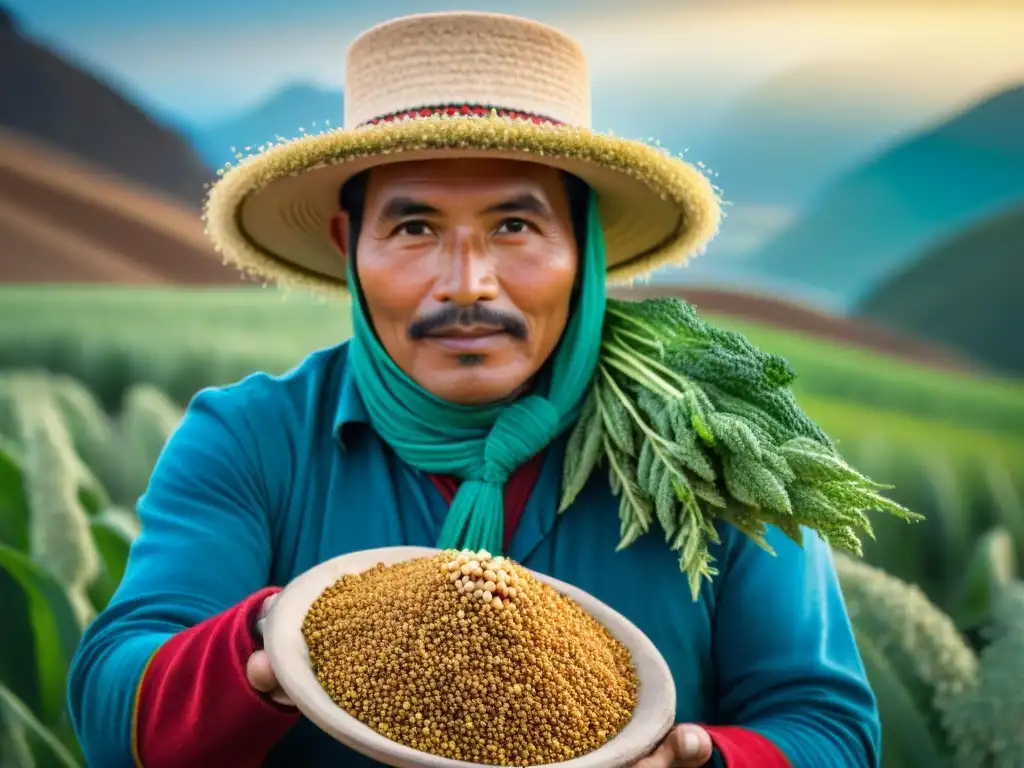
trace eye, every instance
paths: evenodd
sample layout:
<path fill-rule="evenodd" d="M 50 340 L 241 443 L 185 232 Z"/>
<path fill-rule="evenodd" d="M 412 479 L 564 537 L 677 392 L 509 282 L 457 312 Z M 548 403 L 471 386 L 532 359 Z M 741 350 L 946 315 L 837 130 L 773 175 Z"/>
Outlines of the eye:
<path fill-rule="evenodd" d="M 533 227 L 530 223 L 522 219 L 514 218 L 510 218 L 502 221 L 499 225 L 497 231 L 501 234 L 521 234 L 526 232 Z"/>
<path fill-rule="evenodd" d="M 425 221 L 419 220 L 412 220 L 401 223 L 394 231 L 394 234 L 416 237 L 432 234 L 430 227 Z"/>

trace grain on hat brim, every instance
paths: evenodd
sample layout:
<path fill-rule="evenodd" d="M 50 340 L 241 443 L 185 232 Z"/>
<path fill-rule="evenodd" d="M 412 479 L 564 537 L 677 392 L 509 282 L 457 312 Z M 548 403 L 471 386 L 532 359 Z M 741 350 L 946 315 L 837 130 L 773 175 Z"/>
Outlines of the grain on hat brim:
<path fill-rule="evenodd" d="M 338 707 L 319 683 L 310 663 L 308 647 L 302 632 L 302 624 L 310 608 L 325 590 L 344 575 L 366 572 L 379 563 L 389 565 L 438 554 L 438 549 L 404 546 L 360 551 L 331 559 L 298 576 L 278 594 L 265 624 L 264 645 L 281 686 L 303 715 L 325 732 L 348 747 L 381 763 L 396 768 L 466 768 L 477 764 L 430 755 L 384 737 Z M 616 768 L 633 763 L 653 750 L 663 739 L 673 725 L 676 705 L 676 693 L 670 669 L 661 654 L 647 636 L 626 618 L 584 591 L 553 578 L 530 570 L 533 576 L 571 598 L 616 637 L 631 652 L 639 681 L 638 703 L 631 720 L 620 732 L 600 748 L 568 761 L 550 764 L 545 768 Z"/>
<path fill-rule="evenodd" d="M 363 170 L 388 163 L 452 157 L 499 157 L 544 164 L 574 173 L 597 190 L 606 240 L 609 284 L 628 284 L 664 266 L 680 266 L 704 249 L 718 231 L 722 210 L 717 192 L 702 170 L 656 146 L 581 129 L 493 115 L 487 116 L 437 116 L 376 124 L 352 130 L 335 130 L 263 147 L 223 171 L 207 197 L 204 216 L 208 236 L 225 261 L 260 280 L 325 294 L 345 292 L 344 263 L 330 241 L 328 221 L 338 208 L 338 192 L 344 182 Z"/>

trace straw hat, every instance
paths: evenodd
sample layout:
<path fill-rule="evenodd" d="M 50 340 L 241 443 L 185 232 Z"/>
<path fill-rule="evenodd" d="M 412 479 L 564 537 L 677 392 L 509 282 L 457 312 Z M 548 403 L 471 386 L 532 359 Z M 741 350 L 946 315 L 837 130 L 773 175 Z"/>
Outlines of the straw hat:
<path fill-rule="evenodd" d="M 606 239 L 609 283 L 627 283 L 665 265 L 679 265 L 703 249 L 717 231 L 721 214 L 716 190 L 699 169 L 655 146 L 592 132 L 590 83 L 587 62 L 578 44 L 557 30 L 530 20 L 496 14 L 457 12 L 406 16 L 377 26 L 359 36 L 349 49 L 346 65 L 344 128 L 264 146 L 223 173 L 208 195 L 204 216 L 208 235 L 227 261 L 263 280 L 325 292 L 344 290 L 345 266 L 330 241 L 329 220 L 337 210 L 341 185 L 359 172 L 386 163 L 450 157 L 500 157 L 544 164 L 572 172 L 597 190 Z"/>

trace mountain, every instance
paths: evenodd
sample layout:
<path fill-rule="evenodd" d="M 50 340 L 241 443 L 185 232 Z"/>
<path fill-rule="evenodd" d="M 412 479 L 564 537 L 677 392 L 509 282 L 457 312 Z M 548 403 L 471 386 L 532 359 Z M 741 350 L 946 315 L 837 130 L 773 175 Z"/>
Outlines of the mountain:
<path fill-rule="evenodd" d="M 343 117 L 343 97 L 341 92 L 309 84 L 294 84 L 277 92 L 251 110 L 218 124 L 192 131 L 193 142 L 208 164 L 216 168 L 236 160 L 235 154 L 249 147 L 255 147 L 277 136 L 290 138 L 300 135 L 300 127 L 313 133 L 328 125 L 341 126 Z"/>
<path fill-rule="evenodd" d="M 130 184 L 48 145 L 0 129 L 0 283 L 43 282 L 157 285 L 245 285 L 237 271 L 224 265 L 206 238 L 200 218 L 181 204 L 173 204 L 143 187 Z"/>
<path fill-rule="evenodd" d="M 913 94 L 927 90 L 928 73 L 899 72 L 899 86 L 905 98 L 893 99 L 874 87 L 880 77 L 861 56 L 844 52 L 831 57 L 822 57 L 769 77 L 739 97 L 696 143 L 703 148 L 701 159 L 718 174 L 716 181 L 722 186 L 728 199 L 742 203 L 800 206 L 810 203 L 826 184 L 880 152 L 896 137 L 927 123 L 935 108 L 912 98 Z M 892 55 L 881 55 L 882 61 L 891 62 Z M 892 81 L 897 74 L 890 72 L 883 76 Z"/>
<path fill-rule="evenodd" d="M 944 123 L 904 141 L 832 183 L 805 213 L 751 256 L 752 267 L 766 275 L 830 294 L 834 307 L 847 307 L 923 250 L 971 223 L 1024 198 L 1024 89 L 1022 85 L 991 96 Z"/>
<path fill-rule="evenodd" d="M 888 279 L 863 299 L 857 307 L 857 315 L 890 328 L 914 334 L 959 351 L 971 358 L 1012 375 L 1024 376 L 1024 255 L 1024 202 L 968 228 L 935 247 L 914 263 Z"/>
<path fill-rule="evenodd" d="M 196 210 L 201 206 L 205 185 L 214 175 L 198 156 L 185 138 L 158 124 L 117 92 L 55 53 L 23 36 L 11 16 L 0 7 L 0 72 L 9 73 L 0 77 L 0 126 L 45 142 L 124 178 L 174 197 Z"/>

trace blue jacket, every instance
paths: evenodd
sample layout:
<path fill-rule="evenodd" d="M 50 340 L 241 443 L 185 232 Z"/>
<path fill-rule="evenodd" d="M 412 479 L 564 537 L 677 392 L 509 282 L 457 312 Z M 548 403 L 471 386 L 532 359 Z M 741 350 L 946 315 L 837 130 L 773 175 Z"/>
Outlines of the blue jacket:
<path fill-rule="evenodd" d="M 434 545 L 448 505 L 427 477 L 398 461 L 373 432 L 346 362 L 347 344 L 314 353 L 282 378 L 257 373 L 232 386 L 199 392 L 161 456 L 138 508 L 142 526 L 122 583 L 110 605 L 87 630 L 70 674 L 69 701 L 75 727 L 90 765 L 112 768 L 132 767 L 133 711 L 138 685 L 148 659 L 167 638 L 226 609 L 268 585 L 282 585 L 322 561 L 347 552 L 392 545 Z M 528 567 L 581 587 L 631 619 L 659 648 L 673 672 L 678 697 L 677 721 L 740 725 L 763 734 L 784 752 L 795 768 L 871 768 L 880 764 L 880 731 L 876 703 L 865 676 L 828 547 L 809 530 L 802 549 L 773 529 L 768 539 L 778 554 L 770 556 L 728 525 L 721 528 L 722 542 L 712 550 L 721 574 L 692 601 L 677 559 L 657 533 L 648 534 L 618 554 L 618 503 L 603 472 L 597 472 L 569 510 L 557 516 L 564 438 L 551 446 L 507 554 Z M 276 746 L 267 764 L 319 766 L 369 766 L 303 719 Z"/>

